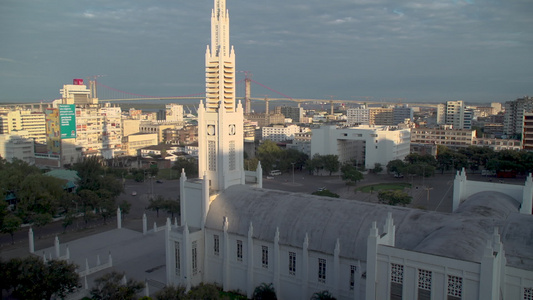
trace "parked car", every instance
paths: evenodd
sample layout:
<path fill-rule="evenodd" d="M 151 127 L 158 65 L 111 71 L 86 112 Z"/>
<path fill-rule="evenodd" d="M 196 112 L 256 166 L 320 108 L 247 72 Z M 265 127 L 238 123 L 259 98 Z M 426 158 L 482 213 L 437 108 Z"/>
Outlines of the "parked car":
<path fill-rule="evenodd" d="M 162 184 L 163 182 L 164 181 L 158 180 L 157 179 L 156 183 Z"/>
<path fill-rule="evenodd" d="M 131 195 L 134 196 L 138 195 L 137 194 L 137 192 L 136 191 L 132 191 Z"/>

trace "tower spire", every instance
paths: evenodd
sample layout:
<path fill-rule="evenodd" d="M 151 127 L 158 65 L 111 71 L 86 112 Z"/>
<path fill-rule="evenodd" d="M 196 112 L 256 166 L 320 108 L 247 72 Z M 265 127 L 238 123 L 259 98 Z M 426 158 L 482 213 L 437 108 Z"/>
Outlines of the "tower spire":
<path fill-rule="evenodd" d="M 241 105 L 237 105 L 235 99 L 235 57 L 233 48 L 229 41 L 229 14 L 226 8 L 226 0 L 214 0 L 214 6 L 211 13 L 211 41 L 206 50 L 206 93 L 205 106 L 201 104 L 198 113 L 199 127 L 198 131 L 199 141 L 199 174 L 206 174 L 210 184 L 210 188 L 216 190 L 222 190 L 234 184 L 240 184 L 244 175 L 243 166 L 243 155 L 244 151 L 243 140 L 243 110 Z"/>

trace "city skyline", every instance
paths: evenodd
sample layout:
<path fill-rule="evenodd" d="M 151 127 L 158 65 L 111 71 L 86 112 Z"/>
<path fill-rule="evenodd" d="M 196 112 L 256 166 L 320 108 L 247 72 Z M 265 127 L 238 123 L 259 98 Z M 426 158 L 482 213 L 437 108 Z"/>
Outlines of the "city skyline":
<path fill-rule="evenodd" d="M 439 102 L 450 100 L 464 100 L 470 102 L 509 101 L 531 93 L 533 58 L 529 51 L 533 45 L 533 21 L 527 13 L 533 11 L 533 4 L 526 1 L 405 1 L 398 3 L 387 0 L 377 0 L 312 2 L 299 0 L 289 3 L 274 1 L 267 2 L 227 2 L 232 18 L 232 44 L 238 44 L 236 70 L 251 72 L 255 80 L 294 98 L 389 100 Z M 115 1 L 111 3 L 103 1 L 25 1 L 3 1 L 0 17 L 0 102 L 49 101 L 60 97 L 59 88 L 75 79 L 104 74 L 99 80 L 108 86 L 134 93 L 155 96 L 182 96 L 205 91 L 202 68 L 205 48 L 209 43 L 206 10 L 212 6 L 212 0 L 188 2 L 182 1 Z M 253 86 L 252 97 L 279 96 L 270 91 Z M 237 96 L 243 96 L 242 87 L 237 86 Z M 241 72 L 236 80 L 245 78 Z"/>

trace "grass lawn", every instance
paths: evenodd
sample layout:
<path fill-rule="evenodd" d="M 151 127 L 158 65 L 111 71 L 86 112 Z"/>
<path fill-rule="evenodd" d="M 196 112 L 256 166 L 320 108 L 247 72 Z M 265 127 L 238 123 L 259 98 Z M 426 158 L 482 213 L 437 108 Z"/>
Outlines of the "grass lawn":
<path fill-rule="evenodd" d="M 378 184 L 369 185 L 361 187 L 355 189 L 355 191 L 359 191 L 367 193 L 373 192 L 377 192 L 383 190 L 402 190 L 406 188 L 410 188 L 412 184 L 406 183 L 382 183 Z"/>

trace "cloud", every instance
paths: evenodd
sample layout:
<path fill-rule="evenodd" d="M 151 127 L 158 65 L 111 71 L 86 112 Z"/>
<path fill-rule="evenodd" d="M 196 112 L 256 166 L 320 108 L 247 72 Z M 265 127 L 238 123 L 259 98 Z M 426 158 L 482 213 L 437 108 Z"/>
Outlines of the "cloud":
<path fill-rule="evenodd" d="M 16 61 L 12 59 L 4 58 L 0 57 L 0 62 L 16 63 Z"/>

